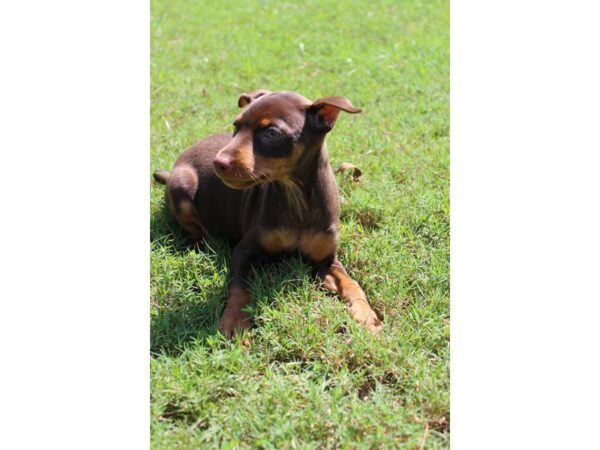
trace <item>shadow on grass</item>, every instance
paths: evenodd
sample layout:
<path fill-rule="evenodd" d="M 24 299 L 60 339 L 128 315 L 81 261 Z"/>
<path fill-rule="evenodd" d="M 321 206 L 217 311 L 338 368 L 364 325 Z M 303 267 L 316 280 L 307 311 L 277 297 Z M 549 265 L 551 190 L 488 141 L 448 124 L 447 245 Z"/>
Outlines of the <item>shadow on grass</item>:
<path fill-rule="evenodd" d="M 219 286 L 214 286 L 214 280 L 206 285 L 203 279 L 207 276 L 196 273 L 188 273 L 184 278 L 184 283 L 191 283 L 183 288 L 185 293 L 180 295 L 176 293 L 171 297 L 151 298 L 155 305 L 151 312 L 151 353 L 156 355 L 163 354 L 175 356 L 181 353 L 189 343 L 213 348 L 218 341 L 225 341 L 218 331 L 218 321 L 227 297 L 227 282 L 222 282 Z M 204 253 L 210 256 L 215 275 L 228 273 L 231 254 L 234 244 L 223 238 L 211 236 L 205 237 L 202 249 L 196 248 L 172 216 L 167 207 L 163 204 L 161 209 L 151 214 L 151 241 L 155 247 L 162 247 L 168 257 L 173 256 L 184 258 L 189 257 L 190 252 Z M 284 283 L 291 294 L 300 286 L 289 281 L 311 273 L 309 266 L 298 256 L 290 256 L 285 258 L 263 259 L 252 264 L 252 286 L 259 286 L 263 298 L 268 298 L 268 302 L 252 303 L 255 314 L 260 315 L 261 308 L 273 306 L 276 290 Z"/>
<path fill-rule="evenodd" d="M 162 298 L 153 296 L 154 307 L 151 308 L 150 349 L 152 354 L 177 355 L 183 351 L 187 343 L 194 341 L 207 344 L 210 337 L 218 335 L 217 322 L 226 297 L 226 286 L 214 289 L 203 287 L 199 281 L 199 277 L 192 274 L 184 274 L 182 283 L 190 285 L 183 287 L 184 293 L 162 294 Z M 187 258 L 191 252 L 211 251 L 216 273 L 227 272 L 232 248 L 225 240 L 206 237 L 203 249 L 198 249 L 180 227 L 165 204 L 163 203 L 160 209 L 151 213 L 150 239 L 154 248 L 163 248 L 166 257 L 174 256 L 182 259 Z M 175 271 L 179 269 L 169 269 Z"/>

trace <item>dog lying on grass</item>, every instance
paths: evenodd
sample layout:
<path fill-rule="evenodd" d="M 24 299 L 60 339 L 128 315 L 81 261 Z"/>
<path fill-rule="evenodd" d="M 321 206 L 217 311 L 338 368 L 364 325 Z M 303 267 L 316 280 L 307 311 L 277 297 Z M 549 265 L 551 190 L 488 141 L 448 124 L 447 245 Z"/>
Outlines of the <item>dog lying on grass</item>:
<path fill-rule="evenodd" d="M 340 112 L 360 113 L 347 98 L 338 96 L 321 98 L 313 102 L 296 93 L 259 90 L 239 97 L 238 106 L 245 109 L 235 118 L 233 135 L 216 135 L 205 138 L 181 154 L 171 172 L 161 171 L 154 173 L 154 179 L 166 186 L 166 201 L 178 222 L 194 241 L 200 242 L 205 233 L 220 234 L 236 242 L 231 262 L 228 300 L 219 322 L 219 330 L 228 338 L 251 325 L 250 316 L 242 309 L 251 302 L 247 279 L 251 261 L 264 254 L 273 255 L 299 251 L 310 263 L 322 280 L 325 288 L 337 293 L 346 303 L 353 319 L 375 333 L 381 330 L 382 323 L 370 306 L 362 289 L 347 273 L 337 256 L 340 199 L 334 175 L 329 163 L 325 140 L 326 134 L 332 130 Z"/>

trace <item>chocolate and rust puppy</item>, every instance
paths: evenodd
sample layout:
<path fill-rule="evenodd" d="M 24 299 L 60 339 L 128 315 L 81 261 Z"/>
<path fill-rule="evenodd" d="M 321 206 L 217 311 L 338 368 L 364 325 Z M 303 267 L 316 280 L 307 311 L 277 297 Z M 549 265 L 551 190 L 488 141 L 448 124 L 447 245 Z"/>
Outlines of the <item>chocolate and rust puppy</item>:
<path fill-rule="evenodd" d="M 361 287 L 347 273 L 337 256 L 340 203 L 335 177 L 329 162 L 325 139 L 341 112 L 360 113 L 347 98 L 338 96 L 321 98 L 313 102 L 296 93 L 259 90 L 239 97 L 238 106 L 245 109 L 235 118 L 233 135 L 216 135 L 205 138 L 181 154 L 171 172 L 159 171 L 154 174 L 155 179 L 166 186 L 166 202 L 179 223 L 196 242 L 206 233 L 220 234 L 236 242 L 231 262 L 228 300 L 219 323 L 220 332 L 230 338 L 237 332 L 250 326 L 250 317 L 243 309 L 251 300 L 247 279 L 251 262 L 260 255 L 272 255 L 299 251 L 311 264 L 322 280 L 325 288 L 337 293 L 347 304 L 352 318 L 373 332 L 381 331 L 382 322 L 371 308 Z"/>

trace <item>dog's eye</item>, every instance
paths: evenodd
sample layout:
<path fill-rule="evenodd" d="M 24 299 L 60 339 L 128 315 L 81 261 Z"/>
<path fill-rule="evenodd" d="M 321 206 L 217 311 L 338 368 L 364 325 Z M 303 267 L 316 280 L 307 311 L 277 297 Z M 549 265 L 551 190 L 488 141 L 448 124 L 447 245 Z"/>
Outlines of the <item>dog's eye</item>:
<path fill-rule="evenodd" d="M 281 132 L 277 129 L 272 127 L 267 129 L 264 132 L 264 136 L 268 141 L 275 142 L 279 141 L 283 136 Z"/>
<path fill-rule="evenodd" d="M 233 126 L 233 136 L 237 135 L 236 134 L 239 130 L 239 125 L 238 125 L 234 123 Z"/>

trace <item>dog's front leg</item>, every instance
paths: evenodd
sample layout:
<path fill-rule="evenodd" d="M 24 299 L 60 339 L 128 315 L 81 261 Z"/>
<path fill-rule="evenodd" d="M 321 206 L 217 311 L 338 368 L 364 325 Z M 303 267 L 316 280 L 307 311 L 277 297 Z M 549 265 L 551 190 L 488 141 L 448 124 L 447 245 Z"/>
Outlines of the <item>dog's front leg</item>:
<path fill-rule="evenodd" d="M 382 321 L 378 318 L 377 314 L 373 311 L 368 302 L 365 294 L 359 284 L 348 275 L 345 269 L 336 256 L 331 264 L 321 268 L 320 274 L 323 279 L 324 287 L 329 290 L 335 292 L 347 303 L 349 311 L 353 319 L 358 323 L 364 326 L 371 331 L 376 333 L 380 331 L 383 325 Z"/>
<path fill-rule="evenodd" d="M 247 279 L 251 260 L 257 254 L 257 248 L 256 239 L 252 236 L 246 236 L 234 249 L 231 261 L 229 289 L 229 295 L 224 309 L 219 322 L 219 329 L 222 334 L 229 339 L 233 337 L 236 332 L 239 332 L 250 327 L 251 323 L 250 315 L 245 312 L 242 309 L 251 302 L 251 298 Z"/>

